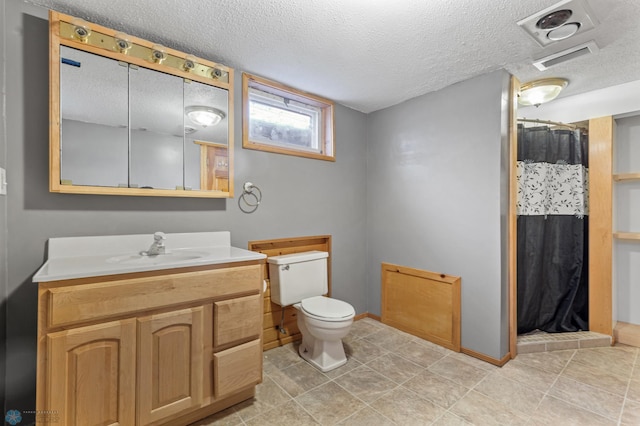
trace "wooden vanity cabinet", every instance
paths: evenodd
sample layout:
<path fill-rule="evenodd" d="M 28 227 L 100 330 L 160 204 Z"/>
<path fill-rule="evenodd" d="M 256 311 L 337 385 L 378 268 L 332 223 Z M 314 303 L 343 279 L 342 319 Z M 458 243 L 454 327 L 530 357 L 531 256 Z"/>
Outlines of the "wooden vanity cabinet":
<path fill-rule="evenodd" d="M 231 264 L 39 283 L 37 408 L 53 414 L 43 423 L 71 425 L 180 425 L 190 423 L 254 396 L 256 384 L 262 381 L 262 260 Z"/>

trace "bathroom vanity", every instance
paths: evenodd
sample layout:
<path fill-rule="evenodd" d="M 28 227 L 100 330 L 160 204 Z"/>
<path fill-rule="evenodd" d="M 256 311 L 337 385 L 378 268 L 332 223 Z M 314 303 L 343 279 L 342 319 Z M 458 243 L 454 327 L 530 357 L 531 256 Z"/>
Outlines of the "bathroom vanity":
<path fill-rule="evenodd" d="M 228 231 L 190 234 L 166 234 L 166 254 L 147 256 L 138 254 L 154 241 L 151 235 L 63 238 L 49 239 L 48 260 L 33 278 L 38 283 L 38 335 L 37 408 L 41 414 L 38 423 L 74 425 L 180 425 L 192 422 L 254 396 L 255 386 L 262 381 L 262 303 L 264 255 L 231 247 Z"/>

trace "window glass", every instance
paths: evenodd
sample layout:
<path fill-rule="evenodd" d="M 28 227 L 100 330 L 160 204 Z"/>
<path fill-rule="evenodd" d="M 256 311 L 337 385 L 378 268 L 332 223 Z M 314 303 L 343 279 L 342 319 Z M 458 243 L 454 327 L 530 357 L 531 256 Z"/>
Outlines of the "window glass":
<path fill-rule="evenodd" d="M 332 103 L 303 93 L 263 79 L 245 74 L 243 78 L 244 123 L 243 146 L 247 148 L 315 158 L 333 160 Z"/>

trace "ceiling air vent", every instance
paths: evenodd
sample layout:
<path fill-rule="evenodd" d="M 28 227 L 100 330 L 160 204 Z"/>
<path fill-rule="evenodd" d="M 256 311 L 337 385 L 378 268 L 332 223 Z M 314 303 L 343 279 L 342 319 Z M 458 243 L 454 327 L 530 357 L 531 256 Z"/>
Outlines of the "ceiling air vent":
<path fill-rule="evenodd" d="M 595 27 L 598 23 L 586 0 L 563 0 L 554 5 L 517 22 L 518 25 L 541 46 L 544 47 L 556 42 L 567 39 L 577 34 L 581 34 Z"/>
<path fill-rule="evenodd" d="M 594 41 L 589 41 L 591 42 L 584 43 L 544 57 L 536 60 L 532 63 L 535 67 L 542 71 L 546 70 L 548 68 L 565 62 L 585 55 L 596 53 L 599 49 Z"/>

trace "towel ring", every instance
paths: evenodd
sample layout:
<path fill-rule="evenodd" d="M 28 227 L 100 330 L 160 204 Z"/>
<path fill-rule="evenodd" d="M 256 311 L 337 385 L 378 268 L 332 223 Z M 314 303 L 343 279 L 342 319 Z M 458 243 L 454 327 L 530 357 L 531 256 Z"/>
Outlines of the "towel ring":
<path fill-rule="evenodd" d="M 238 200 L 238 204 L 241 211 L 245 213 L 252 213 L 256 211 L 259 206 L 262 199 L 262 194 L 260 189 L 251 182 L 245 182 L 243 186 L 243 192 Z M 254 198 L 246 198 L 250 196 Z"/>

